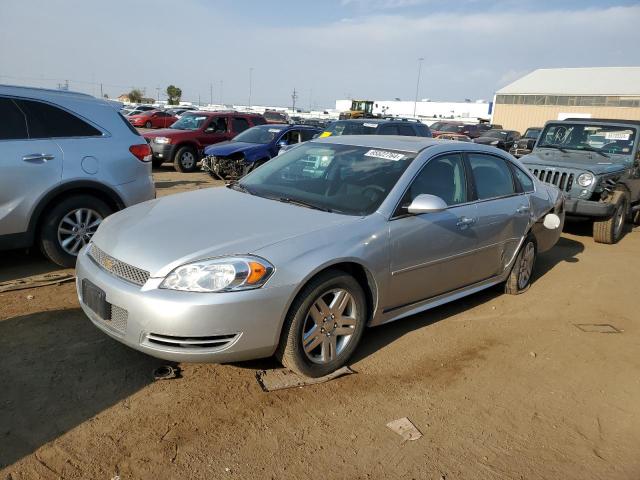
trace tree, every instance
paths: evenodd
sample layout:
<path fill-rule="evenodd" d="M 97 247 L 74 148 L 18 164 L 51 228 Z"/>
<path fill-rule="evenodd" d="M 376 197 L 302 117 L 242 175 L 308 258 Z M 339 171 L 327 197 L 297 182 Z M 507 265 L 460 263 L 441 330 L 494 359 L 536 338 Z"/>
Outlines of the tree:
<path fill-rule="evenodd" d="M 127 95 L 129 99 L 129 102 L 134 103 L 141 103 L 142 101 L 143 94 L 141 90 L 139 89 L 133 88 Z"/>
<path fill-rule="evenodd" d="M 180 101 L 182 93 L 181 89 L 173 85 L 169 85 L 166 90 L 169 105 L 178 105 Z"/>

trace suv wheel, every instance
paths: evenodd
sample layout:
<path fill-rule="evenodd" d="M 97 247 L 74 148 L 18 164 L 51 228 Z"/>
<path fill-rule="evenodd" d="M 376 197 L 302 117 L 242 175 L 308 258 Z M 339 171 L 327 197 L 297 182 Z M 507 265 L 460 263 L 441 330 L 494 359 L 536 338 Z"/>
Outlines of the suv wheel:
<path fill-rule="evenodd" d="M 528 235 L 517 256 L 511 271 L 505 283 L 505 293 L 515 295 L 523 293 L 528 290 L 531 284 L 537 253 L 537 246 L 533 235 Z"/>
<path fill-rule="evenodd" d="M 145 128 L 150 129 L 152 128 L 152 123 L 149 121 L 148 120 L 145 124 Z"/>
<path fill-rule="evenodd" d="M 175 155 L 174 160 L 174 167 L 176 171 L 183 173 L 187 173 L 195 171 L 197 166 L 197 155 L 194 149 L 188 146 L 185 146 L 178 149 Z"/>
<path fill-rule="evenodd" d="M 626 192 L 620 191 L 615 191 L 611 197 L 610 202 L 615 205 L 614 213 L 612 217 L 603 221 L 595 221 L 593 225 L 593 238 L 597 243 L 614 244 L 618 242 L 623 235 L 625 220 L 627 217 L 629 202 Z"/>
<path fill-rule="evenodd" d="M 40 227 L 40 246 L 45 256 L 58 265 L 66 267 L 74 267 L 78 253 L 89 242 L 102 220 L 112 213 L 112 209 L 103 201 L 90 195 L 76 195 L 67 198 L 58 203 L 45 214 Z"/>
<path fill-rule="evenodd" d="M 276 355 L 283 365 L 299 374 L 310 377 L 320 377 L 328 374 L 344 365 L 356 348 L 363 333 L 367 317 L 365 295 L 359 283 L 351 276 L 341 271 L 334 270 L 323 273 L 309 283 L 298 295 L 287 316 Z"/>

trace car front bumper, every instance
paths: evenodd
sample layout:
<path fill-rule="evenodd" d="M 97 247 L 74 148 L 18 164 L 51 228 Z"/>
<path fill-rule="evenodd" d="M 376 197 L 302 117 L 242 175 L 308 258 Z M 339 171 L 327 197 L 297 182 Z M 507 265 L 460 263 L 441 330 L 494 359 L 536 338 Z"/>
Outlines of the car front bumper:
<path fill-rule="evenodd" d="M 171 161 L 173 158 L 175 149 L 175 145 L 169 144 L 161 144 L 155 143 L 152 139 L 149 143 L 151 148 L 153 157 L 162 159 L 166 161 Z"/>
<path fill-rule="evenodd" d="M 281 328 L 290 298 L 294 290 L 293 286 L 265 287 L 253 290 L 221 293 L 201 293 L 176 291 L 157 288 L 163 279 L 151 278 L 142 287 L 128 282 L 104 270 L 88 254 L 85 248 L 78 257 L 76 268 L 76 286 L 81 307 L 90 320 L 102 331 L 116 340 L 130 347 L 158 358 L 180 362 L 211 362 L 220 363 L 268 357 L 273 354 L 279 341 Z M 103 319 L 87 306 L 82 297 L 82 282 L 86 279 L 105 292 L 107 301 L 111 306 L 111 319 Z"/>
<path fill-rule="evenodd" d="M 595 218 L 609 218 L 613 216 L 615 209 L 615 205 L 611 204 L 594 201 L 567 198 L 565 201 L 565 209 L 567 216 L 571 216 Z"/>

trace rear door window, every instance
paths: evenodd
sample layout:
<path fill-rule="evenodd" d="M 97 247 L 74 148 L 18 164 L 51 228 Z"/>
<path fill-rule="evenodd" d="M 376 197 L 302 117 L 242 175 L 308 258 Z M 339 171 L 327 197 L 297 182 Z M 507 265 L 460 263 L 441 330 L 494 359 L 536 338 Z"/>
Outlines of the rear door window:
<path fill-rule="evenodd" d="M 0 97 L 0 117 L 3 121 L 0 121 L 0 140 L 23 140 L 28 138 L 28 134 L 26 118 L 24 114 L 13 100 L 9 98 L 4 98 Z"/>
<path fill-rule="evenodd" d="M 473 175 L 478 200 L 482 200 L 507 196 L 515 194 L 514 182 L 510 169 L 505 160 L 491 155 L 483 154 L 470 153 L 468 157 Z"/>
<path fill-rule="evenodd" d="M 237 117 L 233 117 L 232 124 L 234 133 L 240 133 L 249 128 L 250 128 L 250 126 L 248 122 L 245 118 Z"/>
<path fill-rule="evenodd" d="M 66 111 L 52 105 L 37 101 L 25 100 L 15 100 L 20 108 L 26 115 L 30 138 L 54 138 L 87 137 L 100 136 L 102 135 L 100 131 L 80 118 Z"/>
<path fill-rule="evenodd" d="M 313 139 L 317 132 L 313 130 L 307 129 L 303 129 L 301 132 L 302 136 L 302 141 L 304 142 Z"/>

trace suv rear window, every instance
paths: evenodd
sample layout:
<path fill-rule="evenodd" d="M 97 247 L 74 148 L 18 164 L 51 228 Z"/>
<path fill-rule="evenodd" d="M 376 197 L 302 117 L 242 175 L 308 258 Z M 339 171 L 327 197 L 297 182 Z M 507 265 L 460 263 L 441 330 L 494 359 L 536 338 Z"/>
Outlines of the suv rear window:
<path fill-rule="evenodd" d="M 265 119 L 264 118 L 260 116 L 255 116 L 257 117 L 252 117 L 252 123 L 257 126 L 258 125 L 263 125 L 267 123 Z"/>
<path fill-rule="evenodd" d="M 91 125 L 72 114 L 52 105 L 37 101 L 25 100 L 16 100 L 17 104 L 27 117 L 30 138 L 50 138 L 81 137 L 102 136 L 101 132 Z"/>

